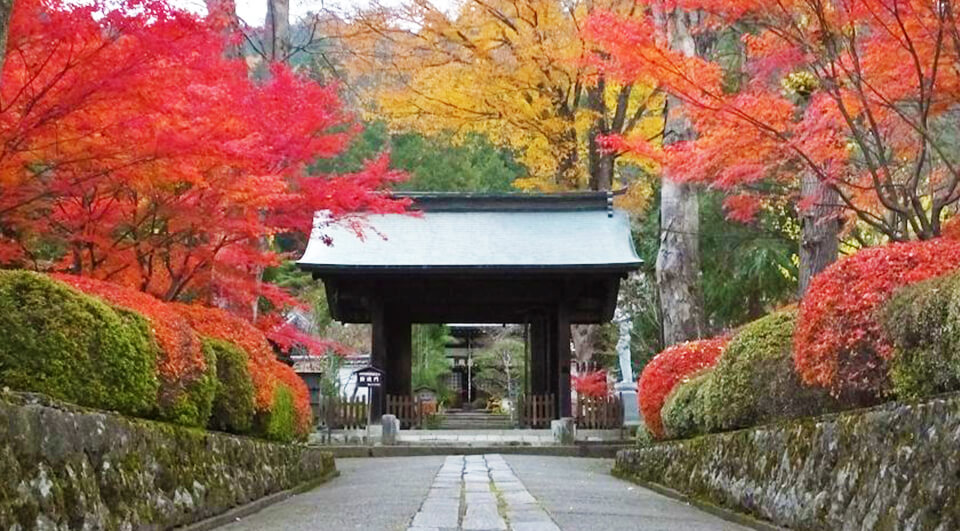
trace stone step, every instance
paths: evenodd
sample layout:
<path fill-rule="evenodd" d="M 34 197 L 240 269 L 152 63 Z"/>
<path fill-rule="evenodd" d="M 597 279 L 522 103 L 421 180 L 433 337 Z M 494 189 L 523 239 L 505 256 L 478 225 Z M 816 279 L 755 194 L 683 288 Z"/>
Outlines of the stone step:
<path fill-rule="evenodd" d="M 509 429 L 514 427 L 514 422 L 509 416 L 495 413 L 480 411 L 456 411 L 442 414 L 439 420 L 439 429 L 450 430 L 496 429 Z"/>

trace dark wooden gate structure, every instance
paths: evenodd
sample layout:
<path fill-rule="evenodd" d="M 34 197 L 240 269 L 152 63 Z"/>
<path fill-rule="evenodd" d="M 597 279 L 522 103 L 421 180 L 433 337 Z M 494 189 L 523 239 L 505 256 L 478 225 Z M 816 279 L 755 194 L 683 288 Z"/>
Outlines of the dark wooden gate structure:
<path fill-rule="evenodd" d="M 611 194 L 590 192 L 562 194 L 409 194 L 415 214 L 370 215 L 367 221 L 374 228 L 361 238 L 350 228 L 326 223 L 328 216 L 319 212 L 317 227 L 298 266 L 323 280 L 333 318 L 344 322 L 373 324 L 372 363 L 386 373 L 386 385 L 373 396 L 373 418 L 378 418 L 385 411 L 387 395 L 407 396 L 411 395 L 411 323 L 528 323 L 530 327 L 530 395 L 552 397 L 552 418 L 573 416 L 570 398 L 570 325 L 576 323 L 602 323 L 612 319 L 621 277 L 642 265 L 634 250 L 627 215 L 613 208 Z"/>

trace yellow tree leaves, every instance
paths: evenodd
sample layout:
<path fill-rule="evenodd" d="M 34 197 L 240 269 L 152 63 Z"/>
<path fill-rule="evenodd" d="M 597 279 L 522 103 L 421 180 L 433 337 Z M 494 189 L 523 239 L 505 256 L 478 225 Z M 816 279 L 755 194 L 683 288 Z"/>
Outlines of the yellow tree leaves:
<path fill-rule="evenodd" d="M 522 189 L 542 190 L 622 188 L 626 183 L 614 182 L 614 167 L 620 153 L 602 151 L 598 137 L 634 133 L 656 138 L 662 128 L 662 97 L 652 86 L 620 85 L 606 82 L 591 61 L 594 50 L 581 38 L 581 24 L 593 8 L 631 15 L 633 1 L 611 0 L 588 2 L 549 0 L 465 0 L 456 13 L 446 13 L 427 0 L 411 0 L 394 10 L 379 9 L 359 13 L 352 21 L 345 44 L 352 52 L 348 64 L 370 111 L 387 120 L 393 128 L 431 134 L 452 130 L 456 138 L 472 132 L 484 133 L 497 144 L 513 148 L 530 173 L 515 184 Z"/>

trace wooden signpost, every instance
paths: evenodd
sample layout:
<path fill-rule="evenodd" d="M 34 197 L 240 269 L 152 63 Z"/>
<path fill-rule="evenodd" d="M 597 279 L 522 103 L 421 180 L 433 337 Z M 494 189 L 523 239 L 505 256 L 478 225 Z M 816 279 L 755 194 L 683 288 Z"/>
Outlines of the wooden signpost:
<path fill-rule="evenodd" d="M 382 387 L 383 383 L 384 371 L 372 366 L 366 366 L 353 372 L 357 380 L 357 387 L 362 387 L 367 389 L 367 420 L 368 434 L 370 430 L 372 406 L 372 388 L 377 388 Z"/>

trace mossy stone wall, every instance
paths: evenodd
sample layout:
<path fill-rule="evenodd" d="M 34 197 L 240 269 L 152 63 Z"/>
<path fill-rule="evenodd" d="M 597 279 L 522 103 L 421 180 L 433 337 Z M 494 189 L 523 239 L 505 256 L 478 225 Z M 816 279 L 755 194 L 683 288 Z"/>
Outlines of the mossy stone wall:
<path fill-rule="evenodd" d="M 960 529 L 960 394 L 949 394 L 917 404 L 892 403 L 875 408 L 697 437 L 691 439 L 655 443 L 619 452 L 614 472 L 623 477 L 660 484 L 699 500 L 747 513 L 792 529 L 811 530 L 879 529 L 884 530 L 937 530 Z"/>
<path fill-rule="evenodd" d="M 195 522 L 267 495 L 334 475 L 334 460 L 330 453 L 300 445 L 282 444 L 137 419 L 60 403 L 41 395 L 0 391 L 0 529 L 166 529 Z"/>

